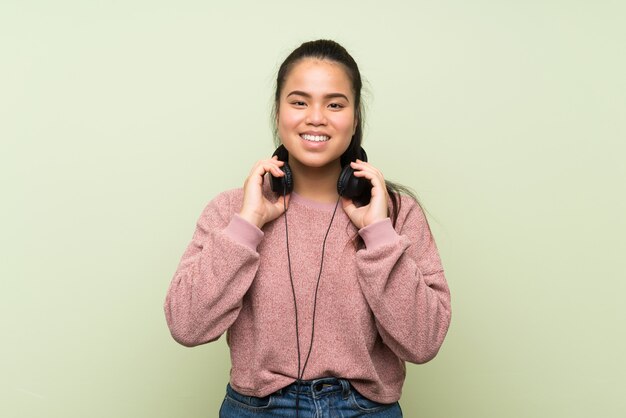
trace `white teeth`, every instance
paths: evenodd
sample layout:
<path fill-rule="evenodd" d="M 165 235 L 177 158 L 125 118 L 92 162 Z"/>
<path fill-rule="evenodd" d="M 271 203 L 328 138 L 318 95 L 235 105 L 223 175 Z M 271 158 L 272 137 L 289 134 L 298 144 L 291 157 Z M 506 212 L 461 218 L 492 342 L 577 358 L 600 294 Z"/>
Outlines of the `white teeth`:
<path fill-rule="evenodd" d="M 324 142 L 329 140 L 331 138 L 330 137 L 323 135 L 318 136 L 306 134 L 302 134 L 301 137 L 306 140 L 308 141 L 319 142 Z"/>

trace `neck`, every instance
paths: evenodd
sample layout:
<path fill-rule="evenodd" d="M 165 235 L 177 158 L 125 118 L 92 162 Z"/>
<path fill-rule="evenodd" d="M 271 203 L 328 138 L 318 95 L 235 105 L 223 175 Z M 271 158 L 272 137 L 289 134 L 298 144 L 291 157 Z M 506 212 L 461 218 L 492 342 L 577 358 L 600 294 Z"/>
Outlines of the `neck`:
<path fill-rule="evenodd" d="M 333 203 L 338 199 L 337 186 L 337 182 L 341 171 L 341 167 L 338 160 L 324 167 L 311 167 L 302 165 L 294 159 L 290 159 L 289 164 L 293 174 L 294 182 L 294 192 L 301 196 L 314 201 L 322 203 Z"/>

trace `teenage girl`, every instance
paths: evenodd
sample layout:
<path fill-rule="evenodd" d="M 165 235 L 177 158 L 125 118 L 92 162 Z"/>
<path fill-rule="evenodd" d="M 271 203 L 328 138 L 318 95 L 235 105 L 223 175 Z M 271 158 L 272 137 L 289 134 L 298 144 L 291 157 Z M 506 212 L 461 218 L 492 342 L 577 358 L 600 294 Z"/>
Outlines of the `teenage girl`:
<path fill-rule="evenodd" d="M 386 181 L 381 172 L 367 160 L 362 144 L 361 78 L 356 62 L 341 45 L 327 39 L 303 43 L 286 58 L 278 72 L 275 96 L 275 133 L 280 145 L 273 157 L 257 161 L 240 189 L 223 192 L 208 204 L 198 220 L 196 231 L 171 282 L 164 305 L 167 322 L 174 340 L 189 347 L 215 341 L 226 331 L 233 366 L 219 417 L 402 417 L 399 401 L 405 377 L 405 362 L 424 363 L 435 357 L 446 335 L 450 320 L 450 296 L 441 261 L 424 213 L 414 197 L 403 188 Z"/>

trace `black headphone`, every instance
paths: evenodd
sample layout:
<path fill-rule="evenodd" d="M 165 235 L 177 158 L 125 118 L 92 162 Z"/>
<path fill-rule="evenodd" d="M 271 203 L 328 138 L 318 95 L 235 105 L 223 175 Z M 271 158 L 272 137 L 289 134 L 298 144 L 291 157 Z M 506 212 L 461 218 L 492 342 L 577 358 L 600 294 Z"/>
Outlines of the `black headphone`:
<path fill-rule="evenodd" d="M 350 198 L 356 197 L 362 195 L 367 188 L 371 187 L 371 183 L 365 178 L 361 178 L 354 176 L 354 171 L 348 162 L 344 165 L 341 173 L 338 179 L 337 186 L 338 195 Z M 293 176 L 290 168 L 288 164 L 288 152 L 284 146 L 280 145 L 272 155 L 277 156 L 279 160 L 285 163 L 280 169 L 285 173 L 285 177 L 276 177 L 271 174 L 271 190 L 278 194 L 289 193 L 293 190 Z M 358 153 L 357 158 L 363 161 L 367 162 L 367 155 L 364 149 L 360 147 Z"/>

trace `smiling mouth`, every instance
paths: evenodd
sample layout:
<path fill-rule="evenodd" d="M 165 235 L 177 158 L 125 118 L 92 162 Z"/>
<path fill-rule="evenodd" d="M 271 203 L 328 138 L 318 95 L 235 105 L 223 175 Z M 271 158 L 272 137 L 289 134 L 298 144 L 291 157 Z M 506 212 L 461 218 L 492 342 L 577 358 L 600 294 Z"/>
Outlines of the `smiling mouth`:
<path fill-rule="evenodd" d="M 318 135 L 302 134 L 299 136 L 305 140 L 312 142 L 324 142 L 328 141 L 331 137 L 324 135 Z"/>

